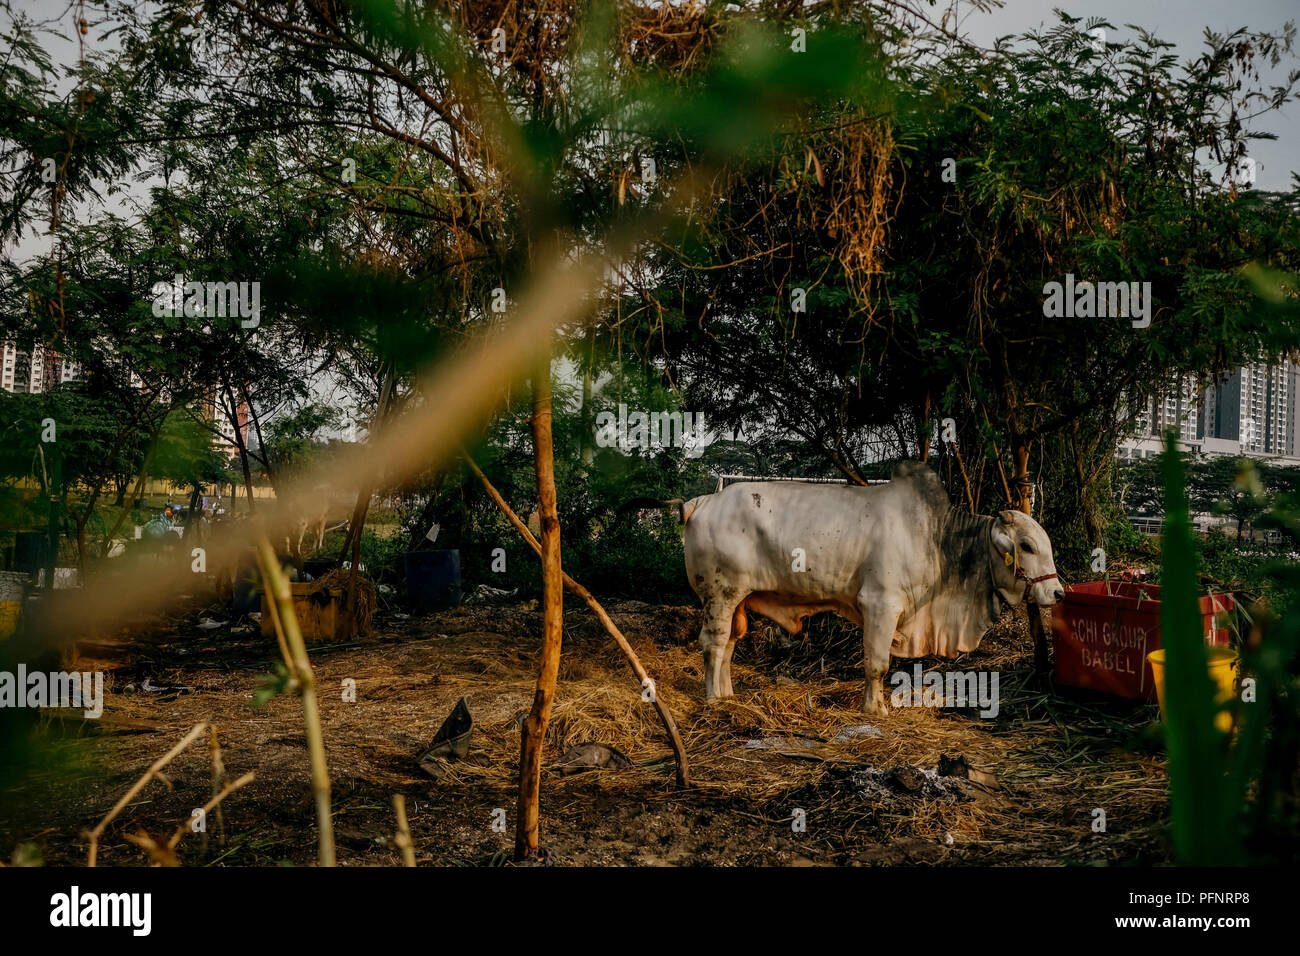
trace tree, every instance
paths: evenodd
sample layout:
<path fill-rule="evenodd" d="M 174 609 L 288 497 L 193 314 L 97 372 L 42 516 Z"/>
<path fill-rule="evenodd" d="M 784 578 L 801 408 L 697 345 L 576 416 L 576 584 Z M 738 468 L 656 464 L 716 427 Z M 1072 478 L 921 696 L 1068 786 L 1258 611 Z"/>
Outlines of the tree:
<path fill-rule="evenodd" d="M 1258 518 L 1272 508 L 1272 493 L 1261 481 L 1268 468 L 1257 464 L 1248 458 L 1225 457 L 1213 457 L 1197 464 L 1189 469 L 1187 494 L 1194 510 L 1228 516 L 1236 522 L 1236 540 L 1241 541 L 1244 527 L 1252 526 Z"/>
<path fill-rule="evenodd" d="M 649 355 L 659 356 L 717 421 L 748 434 L 793 433 L 841 475 L 860 481 L 866 463 L 883 457 L 934 457 L 954 496 L 973 509 L 1028 504 L 1037 485 L 1036 509 L 1057 537 L 1100 544 L 1116 441 L 1130 428 L 1139 405 L 1187 375 L 1206 380 L 1238 364 L 1280 357 L 1300 338 L 1300 311 L 1287 279 L 1300 261 L 1299 193 L 1267 196 L 1224 187 L 1222 172 L 1243 155 L 1252 136 L 1246 120 L 1291 101 L 1295 79 L 1275 90 L 1260 89 L 1254 63 L 1290 52 L 1290 37 L 1246 32 L 1207 36 L 1207 53 L 1183 67 L 1148 33 L 1094 51 L 1080 21 L 1063 15 L 1055 27 L 988 51 L 957 43 L 941 57 L 898 51 L 899 36 L 883 37 L 894 56 L 901 87 L 890 99 L 821 103 L 803 127 L 728 168 L 713 203 L 632 287 L 616 329 Z M 1151 325 L 1135 329 L 1136 314 L 1070 319 L 1045 316 L 1046 285 L 1069 274 L 1083 281 L 1150 282 Z M 954 440 L 930 440 L 949 418 Z M 1197 159 L 1208 145 L 1215 166 Z"/>

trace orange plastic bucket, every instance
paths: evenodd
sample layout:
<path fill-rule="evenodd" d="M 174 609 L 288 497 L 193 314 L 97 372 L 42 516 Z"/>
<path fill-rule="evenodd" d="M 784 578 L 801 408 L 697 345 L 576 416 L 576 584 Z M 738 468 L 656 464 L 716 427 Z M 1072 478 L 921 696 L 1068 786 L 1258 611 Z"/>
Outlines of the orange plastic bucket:
<path fill-rule="evenodd" d="M 1235 687 L 1235 669 L 1240 657 L 1233 648 L 1221 646 L 1207 646 L 1209 673 L 1217 688 L 1216 703 L 1221 706 L 1234 697 Z M 1162 719 L 1165 713 L 1165 686 L 1164 682 L 1165 650 L 1161 649 L 1148 653 L 1147 659 L 1151 666 L 1155 682 Z M 1232 729 L 1232 719 L 1230 714 L 1222 710 L 1215 718 L 1217 728 L 1226 733 Z"/>

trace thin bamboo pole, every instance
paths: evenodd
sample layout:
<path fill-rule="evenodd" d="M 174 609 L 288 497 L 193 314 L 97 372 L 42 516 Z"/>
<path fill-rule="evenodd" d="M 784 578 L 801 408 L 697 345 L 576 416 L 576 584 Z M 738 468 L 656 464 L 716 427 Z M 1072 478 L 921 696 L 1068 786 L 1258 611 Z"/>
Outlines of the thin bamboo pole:
<path fill-rule="evenodd" d="M 123 796 L 93 830 L 88 833 L 89 844 L 88 859 L 88 866 L 94 868 L 97 862 L 98 841 L 105 829 L 154 776 L 158 774 L 166 765 L 201 735 L 208 725 L 200 722 L 188 734 L 170 750 L 156 761 L 146 772 Z"/>
<path fill-rule="evenodd" d="M 212 776 L 212 793 L 214 797 L 220 792 L 221 785 L 225 778 L 225 770 L 216 727 L 212 725 L 210 729 L 210 753 L 213 771 Z M 219 845 L 224 846 L 226 841 L 223 813 L 219 803 L 216 807 L 216 825 Z M 207 834 L 205 831 L 203 841 L 203 852 L 207 851 Z"/>
<path fill-rule="evenodd" d="M 397 821 L 397 829 L 394 842 L 401 852 L 403 857 L 404 865 L 412 868 L 416 866 L 414 848 L 406 812 L 405 797 L 401 794 L 393 794 L 392 801 Z"/>
<path fill-rule="evenodd" d="M 291 589 L 268 538 L 264 535 L 258 540 L 258 555 L 264 583 L 278 608 L 279 616 L 292 657 L 293 671 L 303 703 L 304 720 L 309 752 L 319 831 L 318 859 L 321 866 L 332 867 L 336 865 L 330 801 L 330 785 L 313 674 L 294 608 Z"/>
<path fill-rule="evenodd" d="M 285 638 L 283 626 L 280 616 L 278 603 L 275 599 L 267 601 L 268 612 L 270 616 L 283 662 L 292 680 L 295 669 L 294 662 Z M 296 684 L 290 684 L 290 691 L 296 690 Z M 261 559 L 259 555 L 259 564 Z"/>
<path fill-rule="evenodd" d="M 661 698 L 657 687 L 630 644 L 610 616 L 589 591 L 566 572 L 561 572 L 565 586 L 587 604 L 623 652 L 642 689 L 653 688 L 651 700 L 669 737 L 676 763 L 677 783 L 679 787 L 689 787 L 689 766 L 685 749 L 671 712 Z M 541 555 L 540 545 L 523 522 L 504 499 L 472 458 L 465 452 L 465 461 L 481 482 L 492 500 L 535 552 Z"/>
<path fill-rule="evenodd" d="M 215 809 L 219 810 L 221 801 L 227 796 L 255 779 L 255 773 L 250 771 L 226 786 L 213 796 L 202 809 L 205 814 Z M 167 845 L 170 850 L 175 848 L 188 830 L 188 823 L 182 823 L 169 840 Z"/>

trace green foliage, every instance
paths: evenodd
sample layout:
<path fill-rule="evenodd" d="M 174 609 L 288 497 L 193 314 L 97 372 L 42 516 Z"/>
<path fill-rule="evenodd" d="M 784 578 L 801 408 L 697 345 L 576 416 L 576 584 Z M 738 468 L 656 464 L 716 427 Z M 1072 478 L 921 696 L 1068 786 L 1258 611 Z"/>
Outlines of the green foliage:
<path fill-rule="evenodd" d="M 1257 541 L 1258 533 L 1279 527 L 1276 514 L 1293 495 L 1300 469 L 1263 460 L 1223 457 L 1197 457 L 1186 463 L 1186 488 L 1191 514 L 1235 518 L 1228 527 L 1212 526 L 1204 536 L 1195 536 L 1196 570 L 1203 580 L 1250 599 L 1262 597 L 1280 607 L 1294 599 L 1286 585 L 1270 572 L 1270 565 L 1296 551 L 1293 541 Z M 1159 486 L 1161 459 L 1147 458 L 1121 462 L 1116 471 L 1116 514 L 1106 531 L 1107 554 L 1148 560 L 1158 552 L 1149 539 L 1134 530 L 1124 513 L 1157 517 L 1161 512 L 1163 495 Z"/>
<path fill-rule="evenodd" d="M 215 447 L 213 434 L 183 410 L 176 410 L 167 416 L 158 437 L 158 444 L 154 461 L 154 474 L 183 486 L 198 487 L 231 480 L 227 456 Z"/>
<path fill-rule="evenodd" d="M 1162 644 L 1166 652 L 1165 693 L 1171 803 L 1171 823 L 1176 859 L 1182 865 L 1232 865 L 1242 863 L 1240 836 L 1236 823 L 1244 794 L 1244 781 L 1236 780 L 1231 787 L 1223 769 L 1224 738 L 1215 725 L 1215 689 L 1208 671 L 1208 657 L 1201 631 L 1197 583 L 1182 463 L 1171 438 L 1163 463 L 1166 514 L 1163 539 L 1161 628 Z"/>
<path fill-rule="evenodd" d="M 1106 535 L 1112 447 L 1138 402 L 1182 372 L 1207 375 L 1288 347 L 1300 328 L 1290 277 L 1300 260 L 1294 198 L 1224 190 L 1197 150 L 1224 166 L 1244 154 L 1254 116 L 1286 105 L 1292 88 L 1261 89 L 1251 61 L 1288 53 L 1289 38 L 1256 32 L 1207 37 L 1206 55 L 1183 65 L 1148 33 L 1093 51 L 1080 21 L 1063 14 L 1047 28 L 984 51 L 914 25 L 906 3 L 885 10 L 864 1 L 808 8 L 576 4 L 519 8 L 504 54 L 491 44 L 500 20 L 481 4 L 353 3 L 332 13 L 276 3 L 265 18 L 217 1 L 168 0 L 154 8 L 115 8 L 119 50 L 79 65 L 74 93 L 61 92 L 36 30 L 10 14 L 1 110 L 8 152 L 27 157 L 0 232 L 38 217 L 39 157 L 57 155 L 65 207 L 56 257 L 6 271 L 4 333 L 65 346 L 116 391 L 102 398 L 142 427 L 121 437 L 112 480 L 120 490 L 172 409 L 210 398 L 228 419 L 248 402 L 266 433 L 250 464 L 271 478 L 320 449 L 294 417 L 309 404 L 304 380 L 319 359 L 344 380 L 361 415 L 378 408 L 386 380 L 398 411 L 412 396 L 417 370 L 490 320 L 495 289 L 515 294 L 541 246 L 557 239 L 575 252 L 600 248 L 612 230 L 689 207 L 690 215 L 640 248 L 598 303 L 592 331 L 565 337 L 587 376 L 618 375 L 633 355 L 677 406 L 703 412 L 738 443 L 711 449 L 706 461 L 764 474 L 863 476 L 882 460 L 917 455 L 936 418 L 954 418 L 959 442 L 930 449 L 953 496 L 985 512 L 1002 506 L 1016 448 L 1029 449 L 1044 520 L 1073 565 Z M 1160 311 L 1140 335 L 1121 317 L 1074 325 L 1043 320 L 1042 283 L 1070 271 L 1082 277 L 1152 281 Z M 180 272 L 195 278 L 261 278 L 265 317 L 257 336 L 228 324 L 153 316 L 152 283 Z M 104 182 L 111 191 L 129 169 L 157 174 L 136 220 L 72 214 Z M 605 497 L 573 478 L 565 517 L 581 542 L 609 516 Z M 472 513 L 464 481 L 432 478 L 452 536 Z M 791 51 L 793 28 L 805 30 L 808 54 Z M 806 291 L 807 312 L 791 310 L 793 289 Z M 658 180 L 642 179 L 643 159 L 657 163 Z M 628 487 L 650 477 L 628 469 Z M 940 178 L 952 159 L 957 182 Z"/>
<path fill-rule="evenodd" d="M 400 581 L 403 573 L 403 556 L 406 550 L 401 536 L 394 534 L 381 534 L 367 527 L 363 532 L 360 547 L 360 560 L 367 576 L 377 583 L 383 582 L 394 586 Z"/>
<path fill-rule="evenodd" d="M 341 426 L 345 422 L 342 410 L 334 406 L 311 402 L 307 402 L 276 417 L 265 427 L 264 438 L 268 447 L 260 450 L 262 455 L 270 458 L 277 472 L 298 473 L 317 467 L 326 460 L 336 443 L 326 438 L 323 433 Z"/>
<path fill-rule="evenodd" d="M 1057 24 L 987 51 L 956 46 L 935 57 L 897 53 L 888 108 L 864 118 L 860 102 L 819 102 L 806 125 L 735 162 L 714 203 L 657 262 L 661 279 L 629 296 L 624 314 L 649 295 L 656 308 L 638 310 L 642 348 L 672 364 L 689 395 L 728 427 L 743 427 L 749 441 L 768 430 L 799 437 L 813 456 L 859 475 L 873 458 L 917 456 L 936 419 L 954 418 L 963 463 L 950 446 L 931 447 L 951 494 L 983 510 L 1002 507 L 1017 445 L 1031 454 L 1028 477 L 1040 485 L 1043 521 L 1069 554 L 1083 554 L 1103 538 L 1114 448 L 1141 402 L 1165 390 L 1179 372 L 1209 377 L 1245 362 L 1277 357 L 1300 339 L 1298 301 L 1252 281 L 1245 262 L 1272 262 L 1289 276 L 1300 262 L 1296 195 L 1240 194 L 1222 184 L 1223 166 L 1246 150 L 1243 113 L 1288 101 L 1290 85 L 1260 94 L 1249 58 L 1286 52 L 1289 39 L 1243 32 L 1208 38 L 1206 55 L 1181 66 L 1160 40 L 1144 33 L 1095 53 L 1078 21 L 1061 13 Z M 1157 309 L 1151 327 L 1136 331 L 1128 318 L 1045 319 L 1043 285 L 1068 273 L 1082 280 L 1150 281 Z M 846 230 L 829 208 L 872 194 L 887 196 L 889 224 L 865 215 Z M 879 270 L 863 269 L 860 242 L 880 225 Z M 792 312 L 790 294 L 806 288 L 808 314 Z M 1208 144 L 1220 165 L 1205 167 L 1194 154 Z M 1169 129 L 1197 131 L 1190 139 L 1170 139 Z M 941 178 L 948 162 L 955 162 L 956 183 Z M 878 151 L 886 153 L 884 174 L 875 168 Z"/>
<path fill-rule="evenodd" d="M 290 678 L 288 670 L 282 662 L 276 661 L 270 674 L 263 675 L 259 678 L 252 696 L 252 706 L 257 709 L 263 706 L 275 697 L 285 692 L 289 688 Z"/>
<path fill-rule="evenodd" d="M 562 383 L 557 383 L 553 427 L 556 481 L 565 570 L 597 594 L 645 598 L 652 594 L 664 600 L 687 602 L 693 599 L 684 576 L 680 526 L 668 509 L 641 517 L 636 511 L 620 511 L 630 499 L 690 497 L 705 475 L 704 459 L 687 459 L 678 447 L 625 453 L 596 445 L 595 415 L 602 410 L 611 410 L 620 403 L 647 410 L 679 410 L 679 399 L 643 372 L 627 368 L 620 384 L 616 377 L 594 391 L 586 405 Z M 532 595 L 540 593 L 540 564 L 537 557 L 479 487 L 478 481 L 467 468 L 449 471 L 440 483 L 425 485 L 432 499 L 427 510 L 442 527 L 434 547 L 457 547 L 461 550 L 462 576 L 468 590 L 482 584 Z M 536 510 L 536 495 L 526 397 L 519 397 L 471 452 L 494 486 L 525 522 Z M 416 518 L 409 525 L 411 542 L 420 547 L 429 521 Z M 492 571 L 493 550 L 506 550 L 506 572 Z"/>
<path fill-rule="evenodd" d="M 1295 757 L 1300 731 L 1300 605 L 1296 599 L 1300 565 L 1293 561 L 1275 565 L 1268 574 L 1292 596 L 1274 612 L 1261 604 L 1254 606 L 1259 621 L 1252 642 L 1244 648 L 1241 670 L 1255 682 L 1253 696 L 1227 705 L 1236 725 L 1231 738 L 1216 727 L 1216 690 L 1209 676 L 1197 600 L 1198 589 L 1182 463 L 1170 434 L 1163 460 L 1166 517 L 1162 554 L 1162 642 L 1167 652 L 1165 718 L 1169 755 L 1171 826 L 1177 862 L 1186 865 L 1239 865 L 1252 858 L 1260 862 L 1294 862 L 1300 847 L 1296 836 L 1300 815 L 1295 782 Z M 1300 546 L 1300 523 L 1285 500 L 1272 518 Z"/>
<path fill-rule="evenodd" d="M 1127 517 L 1120 513 L 1107 523 L 1104 530 L 1102 545 L 1108 556 L 1121 556 L 1128 560 L 1137 561 L 1158 559 L 1159 552 L 1150 538 L 1135 529 Z"/>

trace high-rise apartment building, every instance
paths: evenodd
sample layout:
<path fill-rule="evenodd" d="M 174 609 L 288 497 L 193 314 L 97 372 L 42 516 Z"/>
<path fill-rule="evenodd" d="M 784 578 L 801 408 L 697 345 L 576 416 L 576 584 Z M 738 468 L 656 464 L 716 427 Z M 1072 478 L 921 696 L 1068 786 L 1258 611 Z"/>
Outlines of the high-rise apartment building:
<path fill-rule="evenodd" d="M 1297 440 L 1296 393 L 1300 370 L 1294 362 L 1288 362 L 1278 365 L 1251 365 L 1240 368 L 1225 380 L 1206 388 L 1203 405 L 1205 411 L 1201 437 L 1237 443 L 1239 453 L 1262 456 L 1296 456 L 1300 451 Z"/>
<path fill-rule="evenodd" d="M 1180 376 L 1174 386 L 1164 395 L 1150 398 L 1137 409 L 1134 415 L 1134 426 L 1131 435 L 1120 443 L 1117 453 L 1120 458 L 1140 458 L 1158 455 L 1163 446 L 1164 435 L 1169 428 L 1177 429 L 1180 446 L 1185 449 L 1200 448 L 1202 400 L 1195 378 L 1191 376 Z"/>
<path fill-rule="evenodd" d="M 1184 451 L 1290 459 L 1300 459 L 1300 421 L 1296 420 L 1300 401 L 1300 365 L 1289 361 L 1274 365 L 1248 365 L 1200 390 L 1191 376 L 1183 377 L 1166 395 L 1149 400 L 1137 413 L 1132 435 L 1120 443 L 1117 453 L 1120 458 L 1149 457 L 1160 453 L 1164 432 L 1171 427 L 1177 427 L 1180 446 Z"/>
<path fill-rule="evenodd" d="M 41 393 L 60 383 L 76 380 L 80 373 L 79 366 L 56 352 L 38 344 L 26 349 L 20 348 L 13 340 L 2 344 L 0 363 L 0 388 L 13 393 Z"/>
<path fill-rule="evenodd" d="M 1200 398 L 1195 379 L 1191 376 L 1182 376 L 1172 390 L 1164 396 L 1151 398 L 1137 414 L 1136 436 L 1161 438 L 1169 428 L 1176 428 L 1181 441 L 1191 442 L 1198 438 Z"/>

